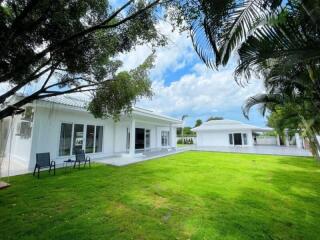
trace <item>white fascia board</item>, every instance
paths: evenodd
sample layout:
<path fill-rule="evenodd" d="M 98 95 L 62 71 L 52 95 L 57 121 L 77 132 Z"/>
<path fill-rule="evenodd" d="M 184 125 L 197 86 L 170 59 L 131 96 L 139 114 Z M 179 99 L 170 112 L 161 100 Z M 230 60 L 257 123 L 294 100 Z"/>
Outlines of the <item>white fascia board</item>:
<path fill-rule="evenodd" d="M 133 115 L 147 117 L 154 118 L 159 120 L 166 121 L 173 124 L 182 124 L 182 121 L 177 119 L 173 118 L 158 114 L 156 114 L 150 111 L 144 110 L 142 110 L 134 108 L 132 112 Z"/>
<path fill-rule="evenodd" d="M 169 117 L 162 115 L 156 114 L 150 111 L 150 112 L 146 110 L 138 110 L 134 108 L 132 112 L 132 115 L 149 117 L 164 121 L 166 121 L 172 124 L 182 124 L 182 121 L 180 120 Z M 36 100 L 37 107 L 38 106 L 45 107 L 49 108 L 53 106 L 53 105 L 58 107 L 62 109 L 72 110 L 77 111 L 90 113 L 86 108 L 82 107 L 72 106 L 67 104 L 51 102 L 49 101 L 40 100 Z M 122 116 L 127 116 L 124 114 L 122 114 Z"/>

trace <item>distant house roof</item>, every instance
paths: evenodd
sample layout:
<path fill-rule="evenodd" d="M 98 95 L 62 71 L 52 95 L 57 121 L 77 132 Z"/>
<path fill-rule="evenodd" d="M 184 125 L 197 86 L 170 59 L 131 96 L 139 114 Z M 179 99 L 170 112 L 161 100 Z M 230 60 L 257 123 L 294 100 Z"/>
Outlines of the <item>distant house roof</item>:
<path fill-rule="evenodd" d="M 271 131 L 274 129 L 270 128 L 263 128 L 252 125 L 246 124 L 239 121 L 231 120 L 226 120 L 228 119 L 224 120 L 213 120 L 206 122 L 199 126 L 192 129 L 192 131 L 196 132 L 205 131 L 212 131 L 231 130 L 247 130 L 260 131 L 262 132 L 267 131 Z"/>
<path fill-rule="evenodd" d="M 87 110 L 87 105 L 89 104 L 89 100 L 88 96 L 80 94 L 72 95 L 74 94 L 66 94 L 68 95 L 64 95 L 54 96 L 49 98 L 45 98 L 39 101 L 42 101 L 50 103 L 60 104 L 69 107 L 81 110 Z M 176 124 L 181 124 L 182 122 L 181 120 L 168 116 L 146 109 L 138 107 L 133 107 L 133 114 L 143 116 L 151 117 L 167 121 L 169 121 Z"/>

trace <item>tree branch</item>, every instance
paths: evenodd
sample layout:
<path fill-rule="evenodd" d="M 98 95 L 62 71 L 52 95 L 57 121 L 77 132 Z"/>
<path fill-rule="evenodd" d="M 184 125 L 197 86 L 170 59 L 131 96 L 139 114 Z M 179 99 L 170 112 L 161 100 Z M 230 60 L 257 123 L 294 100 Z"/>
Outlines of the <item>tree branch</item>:
<path fill-rule="evenodd" d="M 146 7 L 144 8 L 142 12 L 140 11 L 134 13 L 122 20 L 114 24 L 103 26 L 100 28 L 107 28 L 105 29 L 112 28 L 113 28 L 125 23 L 128 21 L 129 21 L 141 14 L 141 13 L 146 11 L 150 9 L 156 5 L 161 1 L 159 0 L 155 0 L 154 2 L 150 4 Z"/>
<path fill-rule="evenodd" d="M 156 5 L 160 2 L 160 0 L 156 0 L 144 8 L 127 17 L 115 24 L 109 25 L 105 25 L 108 23 L 112 20 L 122 11 L 131 4 L 135 0 L 130 0 L 104 21 L 101 23 L 82 31 L 71 36 L 65 39 L 64 39 L 57 43 L 49 46 L 41 52 L 37 54 L 34 60 L 35 61 L 36 61 L 46 55 L 49 51 L 54 51 L 68 42 L 96 31 L 100 29 L 107 29 L 111 28 L 116 27 L 126 22 L 143 13 Z"/>
<path fill-rule="evenodd" d="M 37 72 L 47 64 L 49 60 L 44 64 L 40 66 L 38 66 L 40 67 L 25 80 L 27 81 L 24 81 L 19 84 L 18 84 L 12 88 L 11 89 L 0 96 L 0 104 L 3 104 L 7 98 L 13 95 L 19 90 L 27 84 L 36 79 L 40 76 L 46 72 L 50 70 L 51 67 L 45 69 L 38 74 L 36 75 L 32 75 Z"/>

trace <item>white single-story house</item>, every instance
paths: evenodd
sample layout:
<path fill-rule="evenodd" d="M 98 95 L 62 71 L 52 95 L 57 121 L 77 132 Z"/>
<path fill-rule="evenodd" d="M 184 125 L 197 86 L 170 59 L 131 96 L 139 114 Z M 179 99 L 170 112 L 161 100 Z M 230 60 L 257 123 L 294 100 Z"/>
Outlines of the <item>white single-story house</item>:
<path fill-rule="evenodd" d="M 243 146 L 266 145 L 280 145 L 280 140 L 279 136 L 271 137 L 258 137 L 259 133 L 273 131 L 273 128 L 263 128 L 243 123 L 239 121 L 231 120 L 212 120 L 202 124 L 198 127 L 193 128 L 192 131 L 196 132 L 197 136 L 197 146 L 201 147 L 220 146 L 226 147 L 227 146 Z M 296 146 L 300 149 L 302 145 L 302 141 L 298 134 L 296 134 L 295 139 Z M 289 139 L 285 144 L 287 146 L 291 145 Z"/>
<path fill-rule="evenodd" d="M 70 158 L 74 158 L 74 153 L 76 149 L 83 149 L 92 159 L 103 158 L 111 156 L 122 155 L 132 156 L 140 152 L 153 149 L 172 148 L 176 148 L 176 128 L 181 125 L 181 121 L 172 117 L 166 116 L 141 108 L 134 108 L 130 115 L 121 115 L 120 120 L 116 122 L 112 119 L 102 119 L 96 118 L 86 110 L 86 100 L 82 100 L 73 96 L 57 96 L 42 100 L 37 100 L 25 106 L 26 111 L 21 115 L 17 115 L 13 119 L 9 118 L 5 119 L 2 124 L 2 135 L 7 135 L 7 137 L 1 136 L 1 139 L 8 139 L 4 147 L 6 157 L 10 156 L 12 160 L 21 162 L 28 165 L 29 170 L 34 169 L 36 153 L 50 152 L 51 159 L 56 161 L 58 164 Z"/>

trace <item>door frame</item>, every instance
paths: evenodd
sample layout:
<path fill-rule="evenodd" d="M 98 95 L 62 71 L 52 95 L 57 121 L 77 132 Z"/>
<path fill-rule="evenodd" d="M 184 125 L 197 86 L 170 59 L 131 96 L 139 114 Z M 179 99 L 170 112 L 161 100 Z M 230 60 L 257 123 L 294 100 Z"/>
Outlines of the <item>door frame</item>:
<path fill-rule="evenodd" d="M 144 128 L 145 135 L 144 138 L 144 149 L 147 150 L 151 149 L 151 129 L 147 128 Z M 146 135 L 147 137 L 147 131 L 149 131 L 149 147 L 147 147 L 147 140 Z"/>
<path fill-rule="evenodd" d="M 135 150 L 145 150 L 145 128 L 136 128 L 135 129 Z M 137 135 L 138 131 L 137 131 L 138 129 L 141 130 L 143 130 L 143 148 L 138 148 L 136 147 L 137 145 Z M 142 137 L 142 132 L 141 135 Z"/>
<path fill-rule="evenodd" d="M 248 133 L 244 132 L 230 132 L 232 133 L 228 133 L 229 142 L 229 146 L 248 146 Z M 241 144 L 235 144 L 235 134 L 240 134 L 241 138 Z M 247 138 L 246 144 L 245 145 L 244 138 L 244 134 L 246 134 Z M 232 144 L 230 144 L 230 135 L 232 135 Z"/>
<path fill-rule="evenodd" d="M 233 133 L 233 137 L 234 139 L 233 140 L 234 146 L 242 146 L 243 144 L 242 133 Z M 236 140 L 241 140 L 240 141 L 240 144 L 236 144 L 236 141 L 235 142 L 236 138 L 235 136 L 237 136 L 237 138 L 240 134 L 240 138 Z"/>

